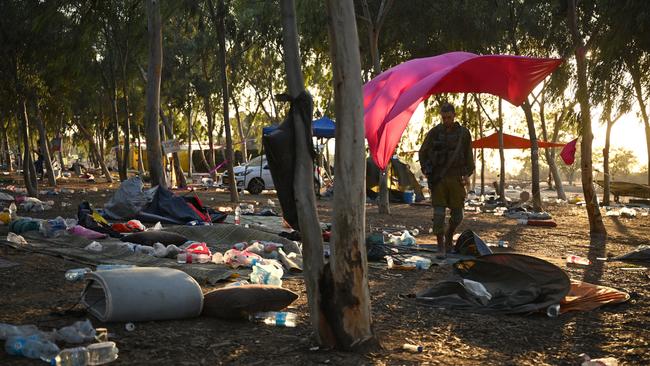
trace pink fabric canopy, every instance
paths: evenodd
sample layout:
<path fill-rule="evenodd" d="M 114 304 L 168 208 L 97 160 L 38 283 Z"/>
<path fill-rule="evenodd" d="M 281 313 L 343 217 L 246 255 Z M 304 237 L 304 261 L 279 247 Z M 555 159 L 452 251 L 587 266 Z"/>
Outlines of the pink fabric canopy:
<path fill-rule="evenodd" d="M 562 59 L 542 59 L 518 56 L 500 55 L 491 55 L 481 56 L 465 52 L 453 52 L 437 56 L 411 60 L 391 68 L 364 85 L 364 114 L 365 132 L 372 158 L 380 169 L 385 169 L 412 115 L 419 104 L 432 94 L 449 92 L 454 93 L 488 93 L 500 96 L 515 105 L 521 105 L 535 86 L 551 73 L 562 63 Z"/>
<path fill-rule="evenodd" d="M 504 145 L 504 149 L 527 149 L 531 148 L 531 140 L 503 133 Z M 499 144 L 498 133 L 493 133 L 493 134 L 472 142 L 472 148 L 482 148 L 499 149 Z M 539 140 L 538 143 L 538 147 L 543 148 L 562 147 L 566 146 L 564 144 L 554 143 Z"/>

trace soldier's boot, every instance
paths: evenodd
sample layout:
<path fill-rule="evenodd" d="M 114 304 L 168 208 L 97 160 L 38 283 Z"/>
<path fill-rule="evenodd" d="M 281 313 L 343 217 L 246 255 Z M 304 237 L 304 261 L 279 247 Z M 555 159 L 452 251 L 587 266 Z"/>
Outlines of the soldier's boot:
<path fill-rule="evenodd" d="M 453 237 L 455 233 L 456 229 L 458 225 L 453 224 L 450 222 L 446 232 L 444 236 L 445 246 L 447 252 L 449 253 L 453 252 L 454 248 L 454 244 Z"/>

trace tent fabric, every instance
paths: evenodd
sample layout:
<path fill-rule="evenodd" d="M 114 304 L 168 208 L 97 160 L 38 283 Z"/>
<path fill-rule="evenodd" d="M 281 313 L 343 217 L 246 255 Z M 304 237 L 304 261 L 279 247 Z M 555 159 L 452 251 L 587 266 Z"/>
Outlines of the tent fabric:
<path fill-rule="evenodd" d="M 503 133 L 504 145 L 504 149 L 531 149 L 531 141 L 527 139 Z M 480 148 L 499 149 L 499 142 L 498 133 L 493 133 L 493 134 L 472 142 L 472 148 Z M 543 148 L 564 147 L 564 144 L 554 143 L 542 141 L 538 141 L 538 147 Z"/>
<path fill-rule="evenodd" d="M 576 147 L 578 139 L 577 138 L 571 141 L 572 142 L 567 143 L 560 153 L 560 155 L 562 159 L 566 165 L 571 165 L 574 163 L 575 159 Z"/>
<path fill-rule="evenodd" d="M 455 278 L 438 283 L 431 288 L 418 293 L 416 297 L 418 301 L 437 307 L 483 313 L 521 314 L 545 310 L 552 305 L 559 304 L 570 291 L 570 280 L 564 271 L 558 267 L 546 261 L 537 258 L 519 254 L 500 253 L 487 255 L 474 259 L 460 261 L 454 264 Z M 489 295 L 477 293 L 476 289 L 468 285 L 466 280 L 480 283 Z"/>
<path fill-rule="evenodd" d="M 372 158 L 381 169 L 385 169 L 414 111 L 423 100 L 436 93 L 488 93 L 500 96 L 515 105 L 520 105 L 535 86 L 550 74 L 562 63 L 562 59 L 547 59 L 505 55 L 486 55 L 482 56 L 465 52 L 453 52 L 433 57 L 410 60 L 385 71 L 363 86 L 365 130 Z"/>
<path fill-rule="evenodd" d="M 326 116 L 323 117 L 312 121 L 312 131 L 313 137 L 324 138 L 335 138 L 335 122 Z M 268 135 L 280 127 L 275 125 L 263 127 L 263 135 Z"/>
<path fill-rule="evenodd" d="M 164 217 L 169 218 L 182 224 L 188 223 L 192 221 L 205 222 L 204 218 L 200 215 L 197 212 L 194 208 L 189 205 L 183 197 L 177 196 L 172 192 L 162 186 L 158 186 L 154 195 L 153 200 L 140 212 L 146 214 L 151 214 Z"/>
<path fill-rule="evenodd" d="M 560 313 L 563 314 L 572 311 L 590 311 L 605 305 L 621 303 L 628 301 L 631 297 L 628 293 L 609 287 L 596 285 L 576 280 L 571 280 L 571 289 L 565 298 L 560 304 Z"/>
<path fill-rule="evenodd" d="M 610 192 L 616 196 L 624 196 L 641 198 L 650 199 L 650 185 L 619 181 L 610 181 Z M 604 180 L 597 180 L 596 183 L 602 187 L 604 187 Z"/>
<path fill-rule="evenodd" d="M 425 199 L 422 188 L 414 174 L 407 165 L 396 158 L 392 158 L 390 162 L 390 167 L 388 171 L 389 178 L 388 185 L 391 201 L 398 202 L 403 202 L 403 192 L 409 190 L 413 190 L 415 194 L 415 201 L 419 202 Z M 379 191 L 379 180 L 381 171 L 379 169 L 369 157 L 366 161 L 366 192 L 368 197 L 374 199 Z"/>

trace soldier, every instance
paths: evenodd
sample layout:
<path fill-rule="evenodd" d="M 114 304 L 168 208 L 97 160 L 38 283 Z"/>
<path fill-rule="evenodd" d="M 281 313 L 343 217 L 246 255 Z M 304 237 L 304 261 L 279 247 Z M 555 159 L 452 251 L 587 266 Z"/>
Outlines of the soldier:
<path fill-rule="evenodd" d="M 446 258 L 446 252 L 453 250 L 453 234 L 463 219 L 464 202 L 466 195 L 465 186 L 469 184 L 469 178 L 474 172 L 474 165 L 471 144 L 471 135 L 468 129 L 455 122 L 455 107 L 449 103 L 444 103 L 440 109 L 442 122 L 434 127 L 427 133 L 419 153 L 419 157 L 422 173 L 427 176 L 433 210 L 433 231 L 437 238 L 438 244 L 438 258 Z M 447 230 L 445 233 L 445 220 L 446 208 L 450 209 L 451 213 Z"/>

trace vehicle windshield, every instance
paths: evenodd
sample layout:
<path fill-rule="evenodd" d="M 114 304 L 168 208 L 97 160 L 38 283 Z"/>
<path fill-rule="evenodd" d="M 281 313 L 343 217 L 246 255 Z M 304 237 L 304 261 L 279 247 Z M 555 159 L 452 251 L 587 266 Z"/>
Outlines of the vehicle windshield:
<path fill-rule="evenodd" d="M 249 161 L 246 165 L 249 166 L 258 166 L 261 164 L 266 164 L 266 157 L 264 156 L 258 156 L 250 160 Z M 262 163 L 260 162 L 263 158 L 263 162 Z"/>

